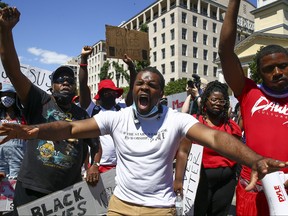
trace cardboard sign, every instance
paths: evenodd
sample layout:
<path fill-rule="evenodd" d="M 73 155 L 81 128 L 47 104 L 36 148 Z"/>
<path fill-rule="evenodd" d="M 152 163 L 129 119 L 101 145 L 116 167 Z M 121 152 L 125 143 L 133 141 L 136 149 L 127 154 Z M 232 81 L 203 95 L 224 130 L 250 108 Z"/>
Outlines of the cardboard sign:
<path fill-rule="evenodd" d="M 27 65 L 21 65 L 21 72 L 34 84 L 45 91 L 47 91 L 50 87 L 51 89 L 51 82 L 50 77 L 52 73 L 53 72 L 49 71 L 34 67 Z M 11 83 L 9 79 L 6 74 L 1 61 L 0 62 L 0 82 L 3 83 Z"/>
<path fill-rule="evenodd" d="M 13 203 L 14 193 L 16 182 L 16 180 L 12 180 L 4 179 L 0 182 L 0 210 L 1 212 L 6 211 L 12 211 L 13 209 Z"/>
<path fill-rule="evenodd" d="M 189 155 L 186 167 L 186 170 L 184 178 L 183 187 L 183 215 L 194 215 L 194 206 L 195 198 L 199 182 L 202 160 L 203 150 L 203 146 L 198 145 L 193 143 Z"/>
<path fill-rule="evenodd" d="M 75 184 L 60 191 L 55 192 L 46 196 L 29 203 L 17 208 L 19 215 L 30 215 L 34 216 L 55 215 L 76 215 L 80 216 L 87 215 L 102 215 L 107 213 L 108 202 L 110 198 L 113 193 L 115 186 L 115 180 L 116 170 L 112 169 L 100 175 L 100 179 L 95 187 L 90 186 L 84 181 Z"/>
<path fill-rule="evenodd" d="M 130 30 L 123 28 L 112 26 L 106 25 L 106 49 L 107 57 L 112 58 L 124 59 L 123 58 L 125 53 L 126 54 L 131 58 L 135 60 L 141 61 L 150 59 L 149 58 L 149 49 L 150 51 L 148 33 L 134 30 Z"/>

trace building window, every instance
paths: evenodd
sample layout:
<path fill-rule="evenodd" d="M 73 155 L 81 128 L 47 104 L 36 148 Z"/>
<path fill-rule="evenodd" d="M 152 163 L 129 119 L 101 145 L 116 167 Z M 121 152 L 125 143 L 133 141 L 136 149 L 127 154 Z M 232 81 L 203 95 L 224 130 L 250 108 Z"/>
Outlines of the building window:
<path fill-rule="evenodd" d="M 217 58 L 218 57 L 218 53 L 217 52 L 213 52 L 213 60 L 215 61 Z"/>
<path fill-rule="evenodd" d="M 176 46 L 172 45 L 170 47 L 171 52 L 171 56 L 174 56 L 175 54 L 175 47 Z"/>
<path fill-rule="evenodd" d="M 203 29 L 206 30 L 207 30 L 207 20 L 204 19 L 203 22 Z"/>
<path fill-rule="evenodd" d="M 213 33 L 217 33 L 217 24 L 215 23 L 213 23 Z"/>
<path fill-rule="evenodd" d="M 173 12 L 170 16 L 171 20 L 171 24 L 174 24 L 175 20 L 175 16 Z"/>
<path fill-rule="evenodd" d="M 182 72 L 185 72 L 186 74 L 187 70 L 187 61 L 182 61 Z"/>
<path fill-rule="evenodd" d="M 161 36 L 162 40 L 162 44 L 166 43 L 165 42 L 165 34 L 164 32 Z"/>
<path fill-rule="evenodd" d="M 214 67 L 213 70 L 213 77 L 217 77 L 217 67 Z"/>
<path fill-rule="evenodd" d="M 207 45 L 207 41 L 208 37 L 205 33 L 203 36 L 203 45 Z"/>
<path fill-rule="evenodd" d="M 204 50 L 203 53 L 203 58 L 204 60 L 208 60 L 208 50 Z"/>
<path fill-rule="evenodd" d="M 165 59 L 165 48 L 163 48 L 162 50 L 161 48 L 162 58 L 163 59 Z"/>
<path fill-rule="evenodd" d="M 203 74 L 204 76 L 208 76 L 208 65 L 204 65 L 203 68 Z"/>
<path fill-rule="evenodd" d="M 157 38 L 155 36 L 153 39 L 153 44 L 155 48 L 157 45 Z"/>
<path fill-rule="evenodd" d="M 171 40 L 174 40 L 175 38 L 175 30 L 173 29 L 170 30 Z"/>
<path fill-rule="evenodd" d="M 213 19 L 217 19 L 217 12 L 216 11 L 212 11 L 212 17 Z"/>
<path fill-rule="evenodd" d="M 157 32 L 157 23 L 155 23 L 153 24 L 154 32 Z"/>
<path fill-rule="evenodd" d="M 213 47 L 216 48 L 217 46 L 217 38 L 213 37 Z"/>
<path fill-rule="evenodd" d="M 193 47 L 193 58 L 198 58 L 198 48 L 197 47 Z"/>
<path fill-rule="evenodd" d="M 182 13 L 182 23 L 185 23 L 186 25 L 187 19 L 187 14 L 183 12 Z"/>
<path fill-rule="evenodd" d="M 193 16 L 193 20 L 192 20 L 194 28 L 195 27 L 197 27 L 197 23 L 198 19 L 196 16 Z"/>
<path fill-rule="evenodd" d="M 153 59 L 155 63 L 157 60 L 157 52 L 153 52 Z"/>
<path fill-rule="evenodd" d="M 197 42 L 198 40 L 198 33 L 194 31 L 193 32 L 193 42 Z"/>
<path fill-rule="evenodd" d="M 170 61 L 171 71 L 173 74 L 175 71 L 175 62 L 173 60 L 171 63 Z"/>
<path fill-rule="evenodd" d="M 197 12 L 198 12 L 198 8 L 197 4 L 193 4 L 192 7 L 192 11 Z"/>
<path fill-rule="evenodd" d="M 164 18 L 161 20 L 162 24 L 162 28 L 165 28 L 165 18 Z"/>
<path fill-rule="evenodd" d="M 161 66 L 162 74 L 165 74 L 165 64 L 162 64 Z"/>
<path fill-rule="evenodd" d="M 197 74 L 198 70 L 198 64 L 197 63 L 193 63 L 193 74 Z"/>
<path fill-rule="evenodd" d="M 187 39 L 187 29 L 183 28 L 182 29 L 182 39 L 185 40 Z"/>
<path fill-rule="evenodd" d="M 208 15 L 207 10 L 207 8 L 206 7 L 202 7 L 201 10 L 201 14 L 204 14 L 202 15 L 207 16 Z"/>
<path fill-rule="evenodd" d="M 187 56 L 187 45 L 183 44 L 182 45 L 182 56 Z"/>

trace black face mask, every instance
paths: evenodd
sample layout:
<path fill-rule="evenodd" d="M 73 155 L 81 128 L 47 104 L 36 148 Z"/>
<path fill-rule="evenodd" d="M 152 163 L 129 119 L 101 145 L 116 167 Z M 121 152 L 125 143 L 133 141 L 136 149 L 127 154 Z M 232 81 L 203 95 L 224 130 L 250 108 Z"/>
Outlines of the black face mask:
<path fill-rule="evenodd" d="M 75 95 L 75 93 L 70 93 L 72 92 L 68 93 L 68 92 L 63 93 L 57 92 L 53 92 L 52 94 L 55 99 L 57 103 L 57 104 L 62 105 L 67 105 L 71 103 L 73 98 Z"/>
<path fill-rule="evenodd" d="M 116 98 L 114 96 L 110 95 L 110 96 L 103 97 L 103 95 L 101 99 L 102 105 L 105 109 L 110 109 L 116 104 L 115 101 Z"/>
<path fill-rule="evenodd" d="M 208 108 L 209 107 L 206 107 L 206 111 L 208 115 L 213 117 L 222 119 L 224 115 L 224 112 L 220 110 L 218 111 L 213 110 Z"/>

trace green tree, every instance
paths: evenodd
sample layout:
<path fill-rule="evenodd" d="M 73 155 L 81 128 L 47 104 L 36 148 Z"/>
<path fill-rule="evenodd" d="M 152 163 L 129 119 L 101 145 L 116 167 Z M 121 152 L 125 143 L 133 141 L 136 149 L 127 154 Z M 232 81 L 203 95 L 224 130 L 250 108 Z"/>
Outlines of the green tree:
<path fill-rule="evenodd" d="M 3 2 L 0 0 L 0 8 L 3 8 L 8 6 L 8 4 Z"/>
<path fill-rule="evenodd" d="M 106 60 L 100 70 L 99 77 L 100 75 L 100 81 L 107 79 L 112 79 L 113 77 L 113 73 L 109 72 L 111 73 L 108 72 L 110 65 L 110 63 L 107 59 L 107 62 Z"/>
<path fill-rule="evenodd" d="M 136 71 L 139 71 L 143 69 L 144 68 L 148 67 L 150 64 L 149 58 L 148 60 L 142 61 L 135 61 L 135 65 Z M 147 23 L 144 23 L 140 25 L 140 30 L 141 32 L 145 32 L 148 33 L 149 29 Z"/>
<path fill-rule="evenodd" d="M 179 79 L 175 81 L 168 82 L 165 87 L 164 90 L 166 96 L 173 94 L 180 93 L 186 91 L 187 78 L 182 78 L 180 79 Z"/>
<path fill-rule="evenodd" d="M 128 73 L 127 74 L 127 70 L 124 70 L 123 66 L 122 65 L 120 66 L 118 62 L 114 61 L 113 60 L 112 65 L 115 70 L 115 71 L 117 75 L 117 71 L 118 72 L 120 76 L 119 79 L 122 75 L 123 76 L 125 80 L 129 83 L 130 79 L 130 77 Z M 117 77 L 116 78 L 117 80 Z"/>
<path fill-rule="evenodd" d="M 262 45 L 259 50 L 257 52 L 253 59 L 249 64 L 250 74 L 250 78 L 255 82 L 258 84 L 262 83 L 262 80 L 258 72 L 257 73 L 257 69 L 256 56 L 257 56 L 259 51 L 264 47 Z"/>
<path fill-rule="evenodd" d="M 144 23 L 140 25 L 140 31 L 148 33 L 149 29 L 147 23 Z"/>

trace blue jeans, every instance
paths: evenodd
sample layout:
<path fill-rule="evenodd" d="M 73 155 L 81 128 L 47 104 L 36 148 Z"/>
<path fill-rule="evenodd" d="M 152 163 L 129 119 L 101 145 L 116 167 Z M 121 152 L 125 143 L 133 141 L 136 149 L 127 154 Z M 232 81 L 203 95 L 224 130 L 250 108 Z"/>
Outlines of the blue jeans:
<path fill-rule="evenodd" d="M 7 178 L 12 179 L 16 179 L 18 175 L 23 158 L 26 146 L 26 141 L 19 139 L 13 139 L 1 145 L 0 146 L 0 171 L 5 173 Z"/>

